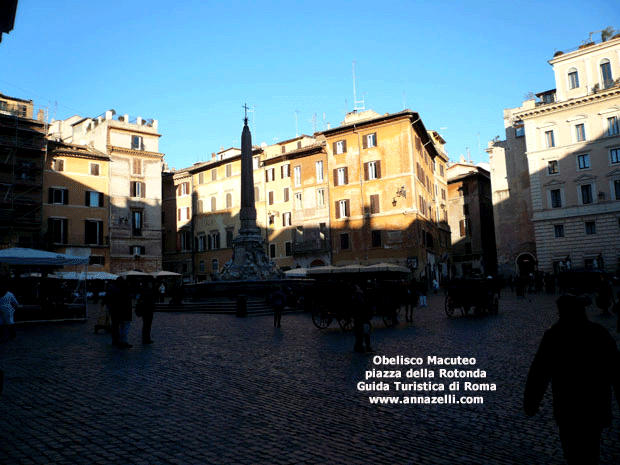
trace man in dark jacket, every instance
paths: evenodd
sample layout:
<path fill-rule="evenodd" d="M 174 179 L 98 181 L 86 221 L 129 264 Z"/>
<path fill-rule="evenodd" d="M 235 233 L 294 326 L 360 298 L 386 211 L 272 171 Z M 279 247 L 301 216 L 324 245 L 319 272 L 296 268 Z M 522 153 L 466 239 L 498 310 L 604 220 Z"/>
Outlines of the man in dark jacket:
<path fill-rule="evenodd" d="M 524 408 L 527 415 L 532 416 L 537 412 L 550 380 L 552 384 L 554 418 L 560 430 L 560 438 L 567 463 L 585 465 L 598 463 L 600 437 L 603 429 L 611 424 L 612 385 L 617 399 L 620 400 L 620 354 L 613 339 L 604 327 L 588 320 L 585 311 L 586 304 L 582 298 L 572 295 L 563 295 L 558 299 L 559 321 L 546 331 L 529 372 L 524 395 Z"/>

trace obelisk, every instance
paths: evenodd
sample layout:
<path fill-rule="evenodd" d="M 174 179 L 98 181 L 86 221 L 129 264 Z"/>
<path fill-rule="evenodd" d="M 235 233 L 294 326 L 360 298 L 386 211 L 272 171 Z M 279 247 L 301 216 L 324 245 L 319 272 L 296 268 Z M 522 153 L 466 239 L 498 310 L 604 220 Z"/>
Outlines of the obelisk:
<path fill-rule="evenodd" d="M 247 106 L 244 106 L 245 110 L 244 124 L 241 143 L 241 187 L 240 210 L 239 216 L 240 222 L 239 234 L 233 240 L 233 255 L 231 260 L 225 264 L 220 276 L 224 280 L 233 280 L 252 281 L 282 278 L 283 274 L 267 256 L 265 252 L 264 241 L 256 221 L 257 215 L 255 204 L 251 134 L 248 125 Z"/>

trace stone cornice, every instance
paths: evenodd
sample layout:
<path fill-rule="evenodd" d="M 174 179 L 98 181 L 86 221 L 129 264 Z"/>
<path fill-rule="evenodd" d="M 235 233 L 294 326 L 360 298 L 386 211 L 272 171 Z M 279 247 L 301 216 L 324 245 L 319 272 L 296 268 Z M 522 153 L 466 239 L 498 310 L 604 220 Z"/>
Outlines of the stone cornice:
<path fill-rule="evenodd" d="M 513 117 L 522 120 L 561 111 L 568 109 L 575 108 L 610 99 L 619 98 L 620 96 L 620 86 L 615 87 L 610 89 L 606 89 L 589 95 L 555 103 L 540 105 L 534 108 L 520 111 L 513 113 Z"/>
<path fill-rule="evenodd" d="M 130 149 L 116 146 L 112 145 L 107 145 L 107 149 L 110 154 L 117 153 L 133 156 L 163 159 L 164 154 L 157 152 L 151 152 L 147 151 Z"/>

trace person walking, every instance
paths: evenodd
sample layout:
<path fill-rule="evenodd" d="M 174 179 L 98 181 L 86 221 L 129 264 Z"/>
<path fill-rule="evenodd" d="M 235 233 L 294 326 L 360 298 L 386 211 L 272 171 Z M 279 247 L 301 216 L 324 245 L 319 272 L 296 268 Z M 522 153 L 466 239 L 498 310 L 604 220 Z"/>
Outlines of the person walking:
<path fill-rule="evenodd" d="M 165 284 L 162 282 L 159 287 L 158 289 L 159 295 L 159 301 L 160 303 L 164 303 L 165 302 L 165 298 L 166 288 Z"/>
<path fill-rule="evenodd" d="M 142 318 L 143 325 L 142 328 L 142 344 L 151 344 L 154 342 L 151 338 L 151 334 L 153 318 L 156 300 L 153 284 L 149 282 L 142 285 L 140 293 L 137 298 L 136 311 L 135 309 L 136 316 Z"/>
<path fill-rule="evenodd" d="M 528 374 L 524 395 L 524 411 L 529 416 L 536 414 L 548 385 L 551 381 L 553 397 L 553 413 L 558 427 L 565 459 L 569 465 L 586 465 L 598 463 L 600 439 L 603 429 L 611 425 L 611 391 L 613 386 L 616 399 L 620 404 L 620 356 L 614 340 L 603 326 L 588 320 L 586 314 L 586 304 L 583 298 L 565 293 L 557 301 L 560 320 L 545 332 Z"/>
<path fill-rule="evenodd" d="M 133 346 L 128 343 L 128 333 L 133 311 L 132 304 L 132 298 L 124 278 L 120 277 L 115 280 L 110 289 L 106 292 L 105 301 L 110 315 L 111 323 L 111 330 L 112 344 L 120 348 L 130 348 Z"/>
<path fill-rule="evenodd" d="M 2 322 L 0 325 L 1 330 L 0 335 L 0 339 L 4 339 L 5 329 L 9 340 L 16 338 L 16 333 L 14 329 L 14 315 L 19 304 L 13 293 L 9 291 L 6 282 L 0 282 L 0 318 Z"/>
<path fill-rule="evenodd" d="M 286 295 L 283 290 L 281 286 L 280 286 L 271 294 L 270 298 L 271 304 L 273 308 L 274 314 L 274 327 L 281 327 L 281 316 L 286 304 Z"/>

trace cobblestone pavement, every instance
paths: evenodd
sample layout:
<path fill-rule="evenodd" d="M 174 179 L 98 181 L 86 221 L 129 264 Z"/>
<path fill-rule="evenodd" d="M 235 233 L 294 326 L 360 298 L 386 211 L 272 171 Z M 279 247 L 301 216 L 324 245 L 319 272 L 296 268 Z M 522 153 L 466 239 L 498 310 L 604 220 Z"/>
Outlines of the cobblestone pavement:
<path fill-rule="evenodd" d="M 498 316 L 448 318 L 443 311 L 443 296 L 429 296 L 429 307 L 415 309 L 414 322 L 387 328 L 376 318 L 372 336 L 375 354 L 367 355 L 353 353 L 353 334 L 342 332 L 336 325 L 321 331 L 314 327 L 308 314 L 284 314 L 282 329 L 273 329 L 271 316 L 237 317 L 226 315 L 156 313 L 152 345 L 140 345 L 139 322 L 134 322 L 131 337 L 134 347 L 127 350 L 112 348 L 108 334 L 94 334 L 93 328 L 97 315 L 93 310 L 89 323 L 20 327 L 17 339 L 0 346 L 0 364 L 6 373 L 4 393 L 0 397 L 0 464 L 140 464 L 563 464 L 561 449 L 551 412 L 551 397 L 548 391 L 539 415 L 528 419 L 520 409 L 527 370 L 545 329 L 556 320 L 554 296 L 540 295 L 525 299 L 505 292 Z M 373 356 L 423 357 L 427 369 L 426 356 L 476 357 L 476 367 L 488 372 L 484 382 L 497 384 L 496 392 L 474 392 L 485 400 L 482 405 L 373 405 L 368 396 L 383 393 L 358 391 L 357 384 L 371 368 L 398 369 L 404 373 L 409 367 L 374 366 Z M 601 464 L 620 464 L 620 413 L 615 405 L 613 427 L 603 433 Z M 614 317 L 604 317 L 592 306 L 589 310 L 590 319 L 604 324 L 619 343 Z M 410 395 L 390 390 L 391 395 Z"/>

